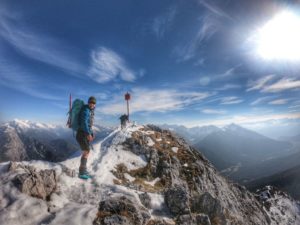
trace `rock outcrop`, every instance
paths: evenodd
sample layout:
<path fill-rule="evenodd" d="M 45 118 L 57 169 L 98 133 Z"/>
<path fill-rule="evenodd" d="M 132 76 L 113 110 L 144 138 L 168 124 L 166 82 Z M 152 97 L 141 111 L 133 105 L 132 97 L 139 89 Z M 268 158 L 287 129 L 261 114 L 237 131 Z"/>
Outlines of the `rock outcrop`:
<path fill-rule="evenodd" d="M 191 147 L 182 139 L 176 136 L 170 132 L 151 125 L 138 130 L 134 132 L 122 143 L 123 149 L 145 158 L 148 162 L 146 166 L 138 169 L 130 170 L 123 164 L 118 164 L 113 173 L 116 177 L 115 184 L 125 186 L 139 192 L 156 194 L 160 194 L 164 196 L 165 207 L 163 210 L 169 213 L 169 217 L 177 224 L 205 224 L 222 225 L 228 224 L 237 225 L 258 224 L 262 225 L 271 223 L 265 208 L 255 197 L 256 196 L 245 189 L 245 188 L 229 181 L 218 173 L 211 163 L 206 159 L 197 151 Z M 110 222 L 112 216 L 111 212 L 107 214 L 107 209 L 104 210 L 103 203 L 100 203 L 97 224 L 118 224 L 116 223 L 105 223 L 105 219 L 108 215 Z M 122 215 L 114 213 L 114 221 L 121 221 L 120 224 L 125 224 L 133 219 L 117 217 Z M 145 194 L 139 196 L 141 203 L 146 207 L 150 207 L 151 203 Z M 140 224 L 167 224 L 166 221 L 155 222 L 139 219 Z M 130 213 L 136 213 L 136 218 L 141 218 L 137 208 Z M 129 174 L 132 179 L 127 179 L 125 174 Z M 123 205 L 124 200 L 120 200 L 120 204 Z"/>
<path fill-rule="evenodd" d="M 57 185 L 57 178 L 55 170 L 46 170 L 36 171 L 35 167 L 29 166 L 24 166 L 20 164 L 12 163 L 11 164 L 9 168 L 10 171 L 15 171 L 18 169 L 23 169 L 25 173 L 17 174 L 13 180 L 14 185 L 18 188 L 21 192 L 33 197 L 39 198 L 44 200 L 48 200 L 53 192 L 55 192 Z"/>
<path fill-rule="evenodd" d="M 96 219 L 92 225 L 111 225 L 115 224 L 126 225 L 136 225 L 145 224 L 150 218 L 150 214 L 144 209 L 139 207 L 131 200 L 123 196 L 123 197 L 110 198 L 110 199 L 100 202 L 99 207 L 99 211 Z"/>

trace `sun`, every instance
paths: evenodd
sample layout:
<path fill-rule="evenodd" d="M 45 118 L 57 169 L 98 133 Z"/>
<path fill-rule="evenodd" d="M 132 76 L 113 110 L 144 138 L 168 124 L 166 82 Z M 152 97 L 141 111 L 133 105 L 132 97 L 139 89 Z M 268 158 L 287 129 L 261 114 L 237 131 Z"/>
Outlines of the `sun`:
<path fill-rule="evenodd" d="M 256 36 L 257 46 L 257 53 L 265 59 L 288 60 L 300 60 L 300 17 L 293 13 L 288 11 L 284 11 L 277 15 L 263 26 L 258 32 L 255 36 Z"/>

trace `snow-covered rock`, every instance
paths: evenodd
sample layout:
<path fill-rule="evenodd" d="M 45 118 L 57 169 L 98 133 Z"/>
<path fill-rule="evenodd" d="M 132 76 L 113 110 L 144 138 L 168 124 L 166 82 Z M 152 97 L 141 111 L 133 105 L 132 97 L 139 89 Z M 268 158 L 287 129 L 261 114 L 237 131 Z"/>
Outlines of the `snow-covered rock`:
<path fill-rule="evenodd" d="M 279 225 L 300 224 L 298 204 L 286 195 L 274 195 L 263 200 L 243 187 L 229 181 L 218 173 L 211 163 L 182 139 L 169 132 L 153 126 L 146 126 L 128 125 L 124 130 L 117 129 L 103 140 L 93 145 L 88 161 L 88 168 L 93 178 L 86 181 L 70 175 L 70 171 L 77 171 L 80 161 L 80 154 L 76 154 L 61 163 L 53 163 L 42 161 L 19 162 L 22 166 L 33 166 L 37 172 L 45 170 L 54 170 L 57 178 L 57 186 L 54 192 L 45 200 L 39 199 L 20 192 L 13 182 L 14 178 L 23 171 L 8 171 L 8 163 L 0 163 L 0 178 L 2 182 L 0 188 L 0 224 L 17 225 L 45 224 L 49 225 L 60 224 L 141 224 L 149 225 L 154 224 L 168 225 L 175 224 L 204 224 L 208 225 L 231 224 L 241 224 L 245 225 L 264 224 Z M 270 208 L 266 205 L 265 201 L 271 201 Z M 153 145 L 148 145 L 151 138 Z"/>

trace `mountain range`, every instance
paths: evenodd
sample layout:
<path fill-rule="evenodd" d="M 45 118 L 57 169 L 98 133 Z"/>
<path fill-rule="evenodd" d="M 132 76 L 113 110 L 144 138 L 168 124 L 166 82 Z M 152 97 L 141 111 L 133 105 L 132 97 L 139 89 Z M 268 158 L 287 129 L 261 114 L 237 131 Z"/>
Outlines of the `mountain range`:
<path fill-rule="evenodd" d="M 13 225 L 53 224 L 134 225 L 231 225 L 285 225 L 300 224 L 299 204 L 284 192 L 269 186 L 263 188 L 255 193 L 251 193 L 244 187 L 232 182 L 220 174 L 214 166 L 198 151 L 186 143 L 185 140 L 167 130 L 151 125 L 142 125 L 130 124 L 124 129 L 116 129 L 100 142 L 95 142 L 88 159 L 88 167 L 92 178 L 86 181 L 78 178 L 77 173 L 80 156 L 72 156 L 59 163 L 50 163 L 46 161 L 33 161 L 14 163 L 0 163 L 0 178 L 2 182 L 0 188 L 0 224 Z"/>
<path fill-rule="evenodd" d="M 79 149 L 75 139 L 74 134 L 71 130 L 62 126 L 56 126 L 16 119 L 14 120 L 0 125 L 0 162 L 9 161 L 38 160 L 44 160 L 56 162 L 64 160 Z M 104 127 L 96 126 L 95 125 L 94 130 L 96 137 L 96 141 L 101 140 L 110 133 L 112 129 Z"/>
<path fill-rule="evenodd" d="M 258 133 L 234 124 L 230 124 L 222 128 L 211 126 L 188 128 L 182 126 L 170 125 L 161 126 L 174 132 L 188 140 L 191 145 L 198 149 L 225 175 L 239 182 L 246 182 L 261 177 L 268 176 L 300 164 L 300 163 L 294 160 L 290 161 L 289 159 L 300 152 L 300 149 L 298 145 L 290 141 L 274 140 Z"/>

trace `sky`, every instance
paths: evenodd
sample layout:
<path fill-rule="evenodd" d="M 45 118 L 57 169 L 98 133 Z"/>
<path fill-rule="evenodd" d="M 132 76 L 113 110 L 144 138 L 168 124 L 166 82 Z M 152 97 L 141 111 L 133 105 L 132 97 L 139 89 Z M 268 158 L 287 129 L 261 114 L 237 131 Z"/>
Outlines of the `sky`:
<path fill-rule="evenodd" d="M 287 134 L 300 133 L 300 48 L 295 41 L 299 35 L 296 31 L 300 24 L 300 1 L 230 0 L 175 0 L 151 1 L 129 0 L 91 0 L 87 1 L 75 0 L 28 1 L 0 0 L 0 121 L 8 121 L 16 118 L 47 123 L 62 124 L 66 123 L 69 104 L 69 95 L 86 101 L 91 94 L 97 98 L 96 115 L 96 123 L 104 125 L 115 125 L 119 123 L 119 116 L 126 112 L 125 92 L 131 93 L 130 108 L 130 119 L 139 123 L 170 124 L 184 125 L 188 127 L 208 125 L 221 126 L 232 123 L 238 124 L 268 133 L 280 130 Z M 272 24 L 265 28 L 270 21 L 283 11 L 293 13 L 295 23 L 284 21 L 280 27 L 277 22 L 272 29 Z M 293 25 L 291 35 L 287 29 Z M 289 34 L 285 37 L 281 38 L 284 33 Z M 273 28 L 277 33 L 270 33 Z"/>

